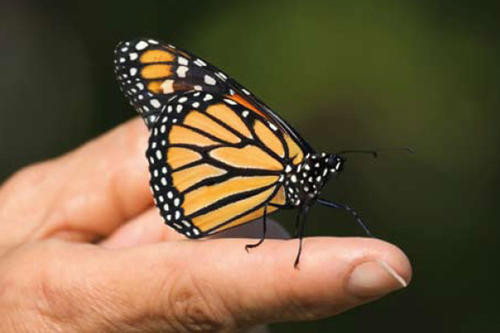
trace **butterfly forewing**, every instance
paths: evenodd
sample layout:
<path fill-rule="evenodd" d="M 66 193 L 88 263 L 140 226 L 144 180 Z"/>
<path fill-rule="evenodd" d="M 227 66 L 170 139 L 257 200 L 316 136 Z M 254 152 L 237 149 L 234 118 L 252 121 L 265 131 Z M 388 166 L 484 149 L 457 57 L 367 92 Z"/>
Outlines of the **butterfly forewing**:
<path fill-rule="evenodd" d="M 311 150 L 310 146 L 301 137 L 296 131 L 251 92 L 219 69 L 203 59 L 171 45 L 152 39 L 141 38 L 120 43 L 115 50 L 115 73 L 123 92 L 128 98 L 131 103 L 143 117 L 148 127 L 152 126 L 169 98 L 183 93 L 187 91 L 203 91 L 233 99 L 246 106 L 252 111 L 258 113 L 283 131 L 286 132 L 306 150 Z"/>

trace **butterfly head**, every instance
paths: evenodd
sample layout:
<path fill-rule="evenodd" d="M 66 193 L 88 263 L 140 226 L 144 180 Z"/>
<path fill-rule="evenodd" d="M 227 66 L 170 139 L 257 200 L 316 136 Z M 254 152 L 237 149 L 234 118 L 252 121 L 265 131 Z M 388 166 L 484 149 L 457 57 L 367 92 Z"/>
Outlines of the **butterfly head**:
<path fill-rule="evenodd" d="M 344 163 L 345 163 L 345 158 L 341 157 L 340 155 L 334 154 L 330 154 L 327 159 L 326 163 L 329 169 L 330 173 L 335 174 L 336 174 L 342 171 Z"/>

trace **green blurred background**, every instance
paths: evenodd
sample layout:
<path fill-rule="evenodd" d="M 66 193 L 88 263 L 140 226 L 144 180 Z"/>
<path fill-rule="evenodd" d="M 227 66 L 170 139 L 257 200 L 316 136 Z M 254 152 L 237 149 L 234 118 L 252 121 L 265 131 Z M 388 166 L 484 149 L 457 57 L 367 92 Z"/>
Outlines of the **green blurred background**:
<path fill-rule="evenodd" d="M 349 204 L 359 210 L 374 233 L 404 249 L 414 264 L 414 280 L 409 288 L 376 302 L 332 318 L 313 322 L 276 324 L 271 327 L 273 332 L 334 331 L 341 332 L 368 332 L 372 330 L 390 332 L 500 332 L 498 310 L 499 236 L 500 88 L 499 50 L 500 10 L 498 1 L 425 0 L 417 1 L 105 1 L 97 2 L 59 1 L 4 1 L 0 4 L 1 53 L 0 97 L 3 105 L 0 125 L 1 181 L 23 165 L 64 153 L 135 115 L 122 96 L 114 79 L 112 67 L 113 48 L 118 41 L 138 36 L 149 36 L 165 40 L 205 58 L 231 75 L 259 96 L 292 124 L 317 149 L 323 151 L 370 148 L 411 146 L 417 154 L 383 153 L 377 161 L 362 155 L 351 155 L 342 177 L 326 186 L 324 197 Z M 345 213 L 317 206 L 312 212 L 307 231 L 308 235 L 361 235 L 359 228 Z M 288 228 L 292 225 L 292 214 L 287 212 L 277 216 Z"/>

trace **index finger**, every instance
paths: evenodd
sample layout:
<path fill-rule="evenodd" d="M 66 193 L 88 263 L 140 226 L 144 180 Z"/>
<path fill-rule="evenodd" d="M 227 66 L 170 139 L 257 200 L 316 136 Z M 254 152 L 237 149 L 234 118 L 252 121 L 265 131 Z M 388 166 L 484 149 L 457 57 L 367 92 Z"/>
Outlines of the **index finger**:
<path fill-rule="evenodd" d="M 9 230 L 9 241 L 24 241 L 28 238 L 44 238 L 56 235 L 72 239 L 85 240 L 107 235 L 125 221 L 139 214 L 152 204 L 152 197 L 149 191 L 147 163 L 145 156 L 148 132 L 141 120 L 135 119 L 123 124 L 98 138 L 63 156 L 25 169 L 7 181 L 0 190 L 0 202 L 2 202 L 2 223 L 0 223 L 0 235 L 5 234 L 1 230 Z M 11 230 L 17 230 L 13 238 Z"/>
<path fill-rule="evenodd" d="M 144 323 L 137 319 L 147 318 L 146 325 L 167 331 L 235 331 L 239 328 L 267 322 L 316 319 L 334 315 L 353 307 L 376 299 L 409 283 L 411 276 L 411 266 L 405 254 L 395 246 L 375 239 L 320 237 L 305 239 L 303 255 L 298 270 L 292 265 L 297 249 L 297 240 L 268 240 L 248 254 L 243 247 L 252 240 L 246 239 L 222 239 L 199 241 L 179 241 L 154 244 L 118 250 L 86 247 L 77 252 L 60 251 L 53 270 L 57 273 L 52 283 L 54 289 L 72 290 L 61 297 L 69 297 L 66 303 L 83 310 L 78 312 L 78 320 L 92 318 L 95 324 L 105 312 L 107 320 L 117 324 L 134 322 L 140 330 Z"/>

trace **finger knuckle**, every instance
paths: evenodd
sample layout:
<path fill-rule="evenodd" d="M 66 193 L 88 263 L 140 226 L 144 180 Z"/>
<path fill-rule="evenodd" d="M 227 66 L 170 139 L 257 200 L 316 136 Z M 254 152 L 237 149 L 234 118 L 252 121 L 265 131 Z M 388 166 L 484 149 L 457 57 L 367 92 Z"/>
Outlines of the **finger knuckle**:
<path fill-rule="evenodd" d="M 41 183 L 45 178 L 47 173 L 45 172 L 46 168 L 49 162 L 43 162 L 23 167 L 14 173 L 6 184 L 7 185 L 17 185 L 14 187 L 19 187 L 28 186 Z"/>
<path fill-rule="evenodd" d="M 12 251 L 2 258 L 2 265 L 0 265 L 0 302 L 9 301 L 13 307 L 22 313 L 21 315 L 29 316 L 36 322 L 52 329 L 58 327 L 59 321 L 56 315 L 57 311 L 72 309 L 71 304 L 67 299 L 61 297 L 61 290 L 55 278 L 56 274 L 54 270 L 54 265 L 47 264 L 48 260 L 53 257 L 54 246 L 46 244 L 51 242 L 34 242 L 22 246 Z M 40 264 L 34 265 L 32 260 L 35 256 Z M 63 307 L 61 303 L 64 302 Z"/>
<path fill-rule="evenodd" d="M 222 331 L 231 326 L 230 315 L 220 306 L 220 302 L 214 294 L 210 292 L 208 286 L 193 275 L 185 271 L 169 286 L 170 293 L 169 301 L 167 305 L 167 310 L 173 318 L 179 330 L 189 332 L 193 331 L 214 332 Z"/>
<path fill-rule="evenodd" d="M 71 301 L 71 290 L 62 283 L 60 278 L 63 267 L 61 267 L 61 252 L 65 250 L 61 249 L 62 244 L 57 241 L 44 241 L 42 249 L 40 247 L 38 256 L 43 260 L 44 264 L 39 266 L 35 273 L 35 278 L 37 282 L 36 287 L 39 295 L 42 300 L 40 308 L 44 310 L 45 313 L 50 313 L 54 309 L 64 309 L 69 310 L 73 308 L 69 304 Z"/>

